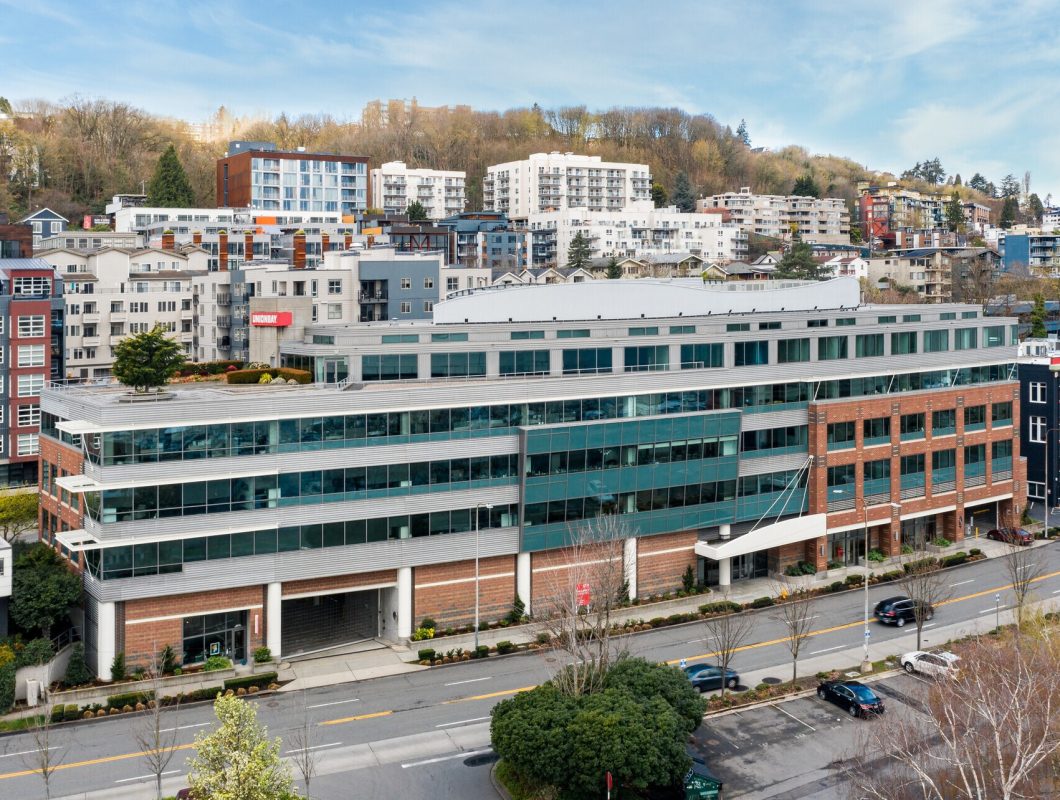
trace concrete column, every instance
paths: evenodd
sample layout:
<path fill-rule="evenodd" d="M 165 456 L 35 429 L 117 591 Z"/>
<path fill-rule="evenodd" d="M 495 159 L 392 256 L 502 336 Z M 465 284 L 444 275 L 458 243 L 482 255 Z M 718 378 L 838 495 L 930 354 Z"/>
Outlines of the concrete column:
<path fill-rule="evenodd" d="M 726 540 L 731 538 L 731 524 L 719 524 L 719 535 L 721 539 Z"/>
<path fill-rule="evenodd" d="M 116 653 L 116 608 L 114 602 L 101 603 L 97 605 L 96 675 L 103 680 L 110 680 L 110 669 Z"/>
<path fill-rule="evenodd" d="M 516 566 L 516 587 L 517 595 L 524 605 L 525 614 L 529 615 L 532 613 L 531 608 L 531 581 L 532 577 L 531 564 L 531 554 L 528 552 L 519 552 L 517 555 Z"/>
<path fill-rule="evenodd" d="M 629 599 L 631 600 L 637 597 L 637 570 L 638 548 L 638 541 L 636 537 L 629 537 L 624 540 L 623 564 L 624 574 L 624 579 L 628 584 Z"/>
<path fill-rule="evenodd" d="M 267 585 L 265 617 L 266 631 L 266 644 L 275 659 L 279 659 L 281 654 L 282 632 L 282 584 L 278 582 L 272 582 Z"/>
<path fill-rule="evenodd" d="M 411 567 L 398 567 L 397 572 L 397 608 L 398 612 L 397 627 L 397 635 L 399 639 L 406 639 L 412 636 L 413 628 L 413 584 Z"/>
<path fill-rule="evenodd" d="M 719 571 L 719 587 L 729 587 L 731 584 L 731 558 L 723 558 L 718 561 Z"/>

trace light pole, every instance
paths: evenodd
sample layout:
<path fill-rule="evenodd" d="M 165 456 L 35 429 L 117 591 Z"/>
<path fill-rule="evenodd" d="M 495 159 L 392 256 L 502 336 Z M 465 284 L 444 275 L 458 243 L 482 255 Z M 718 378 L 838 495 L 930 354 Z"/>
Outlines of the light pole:
<path fill-rule="evenodd" d="M 999 617 L 1000 603 L 1000 594 L 996 592 L 995 597 L 995 628 L 999 633 L 1000 627 Z"/>
<path fill-rule="evenodd" d="M 491 511 L 493 504 L 488 504 L 478 503 L 475 508 L 475 599 L 474 622 L 474 647 L 477 655 L 479 643 L 480 609 L 479 573 L 480 561 L 480 510 L 484 508 Z"/>

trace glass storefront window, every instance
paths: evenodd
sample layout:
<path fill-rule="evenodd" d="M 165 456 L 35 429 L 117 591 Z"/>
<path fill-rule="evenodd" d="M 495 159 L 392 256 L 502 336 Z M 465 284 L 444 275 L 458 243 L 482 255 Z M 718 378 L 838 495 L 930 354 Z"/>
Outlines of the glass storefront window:
<path fill-rule="evenodd" d="M 209 656 L 223 656 L 235 662 L 244 662 L 247 657 L 246 641 L 248 612 L 244 610 L 187 617 L 183 619 L 183 641 L 182 664 L 191 664 L 204 662 Z"/>

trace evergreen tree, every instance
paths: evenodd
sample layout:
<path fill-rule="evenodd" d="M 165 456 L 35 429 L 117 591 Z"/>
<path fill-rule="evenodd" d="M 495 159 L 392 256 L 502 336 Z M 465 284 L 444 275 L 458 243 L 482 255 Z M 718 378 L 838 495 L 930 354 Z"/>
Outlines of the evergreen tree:
<path fill-rule="evenodd" d="M 1045 211 L 1044 205 L 1039 197 L 1036 193 L 1030 193 L 1028 200 L 1028 206 L 1027 210 L 1028 214 L 1031 218 L 1033 224 L 1039 224 Z"/>
<path fill-rule="evenodd" d="M 653 183 L 651 191 L 651 198 L 656 208 L 665 207 L 668 203 L 668 195 L 664 187 L 659 183 Z"/>
<path fill-rule="evenodd" d="M 79 686 L 92 681 L 93 675 L 85 660 L 84 647 L 82 643 L 78 642 L 74 646 L 63 681 L 67 687 Z"/>
<path fill-rule="evenodd" d="M 175 147 L 171 144 L 159 159 L 155 172 L 148 186 L 148 206 L 153 207 L 172 208 L 191 207 L 195 206 L 193 190 L 177 155 Z"/>
<path fill-rule="evenodd" d="M 981 173 L 976 172 L 968 183 L 968 187 L 985 194 L 987 193 L 988 183 L 985 177 L 981 175 Z"/>
<path fill-rule="evenodd" d="M 1037 293 L 1034 297 L 1034 304 L 1030 316 L 1031 329 L 1029 335 L 1031 338 L 1040 339 L 1047 338 L 1046 317 L 1045 299 L 1042 293 Z"/>
<path fill-rule="evenodd" d="M 798 196 L 819 198 L 821 193 L 820 187 L 816 183 L 811 175 L 808 173 L 796 179 L 792 190 L 792 194 Z"/>
<path fill-rule="evenodd" d="M 688 213 L 695 211 L 695 199 L 688 176 L 685 172 L 681 172 L 676 175 L 673 196 L 673 204 L 681 211 Z"/>
<path fill-rule="evenodd" d="M 185 356 L 179 344 L 168 337 L 160 325 L 156 325 L 152 330 L 124 338 L 114 349 L 115 360 L 112 370 L 113 374 L 121 383 L 138 391 L 146 391 L 152 388 L 164 386 L 170 378 L 185 363 Z"/>
<path fill-rule="evenodd" d="M 963 206 L 959 194 L 954 190 L 948 203 L 947 203 L 945 212 L 947 225 L 951 231 L 957 232 L 963 226 L 965 221 Z"/>
<path fill-rule="evenodd" d="M 611 256 L 607 265 L 606 272 L 606 278 L 610 280 L 621 279 L 622 274 L 617 257 Z"/>
<path fill-rule="evenodd" d="M 194 756 L 190 761 L 189 783 L 194 797 L 223 798 L 227 800 L 281 800 L 293 796 L 292 777 L 289 768 L 281 758 L 281 739 L 267 739 L 267 731 L 257 720 L 255 707 L 239 697 L 218 696 L 213 707 L 220 725 L 208 734 L 200 734 L 196 739 Z"/>
<path fill-rule="evenodd" d="M 749 147 L 751 143 L 745 120 L 741 119 L 740 123 L 736 131 L 736 137 L 745 145 Z"/>
<path fill-rule="evenodd" d="M 955 186 L 962 186 L 962 181 L 961 176 L 958 172 L 954 177 L 953 184 Z"/>
<path fill-rule="evenodd" d="M 414 201 L 407 206 L 406 213 L 410 222 L 417 222 L 428 221 L 429 219 L 426 209 L 419 201 Z"/>
<path fill-rule="evenodd" d="M 19 556 L 14 565 L 12 592 L 9 611 L 11 619 L 25 631 L 39 630 L 44 638 L 50 639 L 50 628 L 64 616 L 69 608 L 81 601 L 81 578 L 71 571 L 66 561 L 55 550 L 39 541 Z"/>
<path fill-rule="evenodd" d="M 1009 196 L 1004 199 L 999 221 L 999 226 L 1004 229 L 1010 228 L 1015 224 L 1018 212 L 1018 202 L 1014 196 Z"/>
<path fill-rule="evenodd" d="M 591 257 L 591 247 L 587 238 L 579 231 L 571 241 L 568 250 L 567 267 L 572 269 L 583 268 L 588 268 Z"/>
<path fill-rule="evenodd" d="M 820 280 L 820 266 L 813 258 L 813 249 L 810 244 L 800 241 L 795 241 L 779 262 L 774 273 L 775 277 L 781 279 L 812 280 Z"/>
<path fill-rule="evenodd" d="M 1000 187 L 1000 193 L 1002 198 L 1018 197 L 1020 193 L 1020 186 L 1019 182 L 1012 174 L 1008 174 L 1002 179 Z"/>

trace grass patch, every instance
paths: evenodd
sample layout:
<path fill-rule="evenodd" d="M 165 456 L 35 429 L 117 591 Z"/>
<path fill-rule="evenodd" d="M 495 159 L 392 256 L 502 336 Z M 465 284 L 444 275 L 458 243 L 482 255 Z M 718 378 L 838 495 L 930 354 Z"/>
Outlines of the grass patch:
<path fill-rule="evenodd" d="M 558 796 L 555 789 L 551 787 L 540 787 L 527 782 L 503 760 L 497 763 L 495 775 L 497 779 L 505 788 L 514 800 L 554 800 Z"/>
<path fill-rule="evenodd" d="M 44 716 L 38 716 L 36 717 L 26 717 L 7 720 L 0 720 L 0 732 L 7 732 L 20 731 L 28 729 L 38 722 L 43 722 Z"/>

